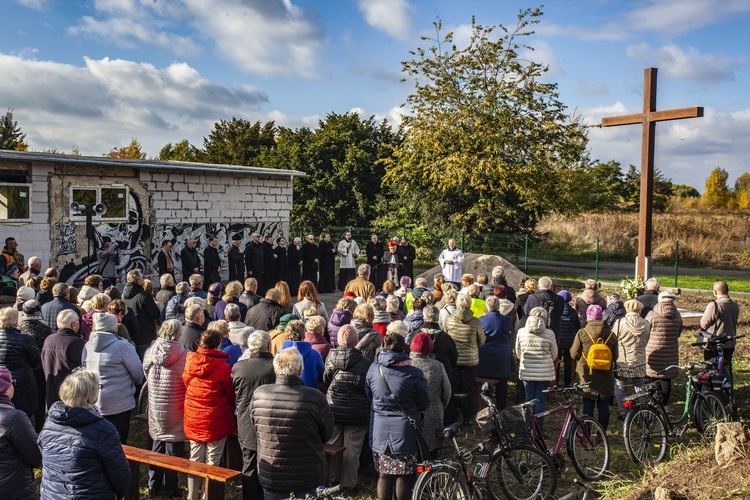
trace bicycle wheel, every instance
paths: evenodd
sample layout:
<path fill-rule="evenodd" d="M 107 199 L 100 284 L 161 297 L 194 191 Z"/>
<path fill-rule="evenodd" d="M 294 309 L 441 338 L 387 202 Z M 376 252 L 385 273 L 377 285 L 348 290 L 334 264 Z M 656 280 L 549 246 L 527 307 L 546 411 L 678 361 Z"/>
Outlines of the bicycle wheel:
<path fill-rule="evenodd" d="M 470 494 L 468 486 L 460 468 L 445 464 L 434 464 L 430 470 L 419 475 L 412 494 L 412 500 L 427 500 L 436 499 L 451 500 L 455 499 L 460 500 L 470 500 Z"/>
<path fill-rule="evenodd" d="M 631 409 L 625 420 L 623 434 L 626 450 L 633 461 L 638 464 L 657 462 L 661 461 L 667 452 L 667 426 L 659 414 L 649 406 L 643 405 Z"/>
<path fill-rule="evenodd" d="M 706 392 L 703 397 L 698 397 L 695 402 L 693 413 L 695 423 L 699 433 L 708 439 L 714 439 L 718 423 L 729 421 L 722 398 L 714 392 Z"/>
<path fill-rule="evenodd" d="M 605 430 L 598 421 L 590 417 L 581 417 L 582 425 L 574 420 L 567 437 L 567 451 L 575 469 L 584 480 L 591 481 L 601 479 L 607 469 L 609 460 L 609 448 Z"/>
<path fill-rule="evenodd" d="M 490 463 L 487 469 L 486 483 L 491 496 L 495 500 L 506 498 L 514 500 L 528 500 L 542 498 L 552 498 L 557 485 L 557 475 L 554 464 L 546 453 L 527 445 L 521 445 L 499 453 L 495 459 Z"/>

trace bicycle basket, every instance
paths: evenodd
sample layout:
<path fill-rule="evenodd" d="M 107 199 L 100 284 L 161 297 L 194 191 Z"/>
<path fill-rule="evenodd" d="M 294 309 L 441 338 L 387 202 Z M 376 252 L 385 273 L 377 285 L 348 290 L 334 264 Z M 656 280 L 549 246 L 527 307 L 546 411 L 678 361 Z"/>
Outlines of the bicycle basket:
<path fill-rule="evenodd" d="M 526 416 L 517 408 L 509 408 L 502 411 L 498 416 L 498 423 L 499 429 L 511 446 L 523 444 L 528 444 L 530 441 L 530 434 Z"/>
<path fill-rule="evenodd" d="M 481 431 L 489 436 L 491 434 L 494 426 L 493 418 L 495 413 L 491 408 L 487 407 L 477 412 L 475 419 Z"/>

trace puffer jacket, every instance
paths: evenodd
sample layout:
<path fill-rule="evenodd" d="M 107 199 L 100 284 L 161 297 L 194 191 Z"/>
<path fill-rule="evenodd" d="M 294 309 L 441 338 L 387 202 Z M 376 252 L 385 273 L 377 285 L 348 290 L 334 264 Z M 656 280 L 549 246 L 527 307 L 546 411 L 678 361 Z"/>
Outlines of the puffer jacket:
<path fill-rule="evenodd" d="M 592 339 L 596 341 L 601 338 L 605 341 L 611 352 L 613 361 L 618 359 L 618 341 L 617 337 L 604 320 L 592 320 L 578 332 L 570 353 L 571 357 L 577 361 L 576 368 L 576 383 L 590 385 L 582 390 L 584 397 L 596 399 L 609 399 L 614 393 L 614 370 L 616 363 L 612 363 L 609 370 L 590 370 L 586 360 L 589 350 L 593 344 Z"/>
<path fill-rule="evenodd" d="M 345 309 L 334 309 L 331 314 L 328 324 L 328 328 L 330 340 L 332 347 L 338 347 L 338 333 L 341 327 L 350 323 L 353 316 L 352 312 Z"/>
<path fill-rule="evenodd" d="M 581 328 L 585 327 L 587 322 L 586 315 L 586 311 L 589 305 L 599 305 L 604 310 L 607 306 L 605 297 L 601 296 L 597 290 L 591 289 L 586 289 L 575 299 L 575 307 L 578 313 L 581 324 Z"/>
<path fill-rule="evenodd" d="M 352 319 L 350 324 L 357 332 L 359 341 L 356 347 L 365 357 L 371 361 L 375 360 L 377 353 L 383 345 L 383 340 L 378 331 L 372 328 L 372 325 L 361 319 Z"/>
<path fill-rule="evenodd" d="M 541 317 L 533 316 L 527 318 L 525 327 L 520 329 L 517 334 L 515 349 L 516 354 L 519 358 L 519 378 L 524 381 L 550 381 L 555 379 L 554 362 L 558 355 L 558 351 L 554 332 L 546 328 L 545 322 Z"/>
<path fill-rule="evenodd" d="M 407 418 L 390 396 L 383 378 L 387 379 L 388 386 L 410 417 L 419 423 L 423 417 L 422 412 L 426 411 L 431 401 L 427 380 L 420 369 L 412 366 L 408 355 L 391 351 L 384 351 L 379 354 L 377 361 L 370 366 L 366 378 L 366 393 L 372 401 L 371 416 L 370 445 L 373 452 L 384 453 L 389 449 L 392 455 L 414 454 L 418 451 L 415 434 Z M 382 366 L 382 377 L 380 372 Z"/>
<path fill-rule="evenodd" d="M 674 378 L 679 374 L 678 369 L 674 368 L 662 374 L 658 373 L 671 365 L 679 365 L 679 353 L 678 342 L 682 329 L 682 320 L 679 312 L 673 302 L 670 301 L 656 304 L 646 319 L 650 324 L 650 337 L 646 347 L 647 367 L 647 376 L 657 378 Z"/>
<path fill-rule="evenodd" d="M 231 376 L 236 396 L 236 409 L 237 421 L 241 423 L 238 427 L 238 435 L 239 441 L 243 448 L 249 450 L 256 450 L 255 433 L 251 432 L 250 425 L 251 418 L 249 413 L 252 397 L 256 389 L 262 385 L 275 383 L 276 378 L 273 366 L 273 356 L 268 352 L 259 352 L 251 353 L 247 352 L 232 368 Z"/>
<path fill-rule="evenodd" d="M 318 352 L 314 350 L 309 342 L 303 341 L 291 341 L 287 340 L 282 345 L 282 350 L 287 348 L 294 347 L 299 351 L 303 358 L 303 369 L 301 374 L 301 378 L 305 386 L 311 388 L 318 389 L 323 376 L 324 364 L 322 358 Z"/>
<path fill-rule="evenodd" d="M 0 329 L 0 366 L 6 367 L 15 381 L 15 393 L 12 401 L 16 408 L 29 415 L 33 414 L 38 405 L 38 393 L 34 370 L 41 368 L 41 355 L 36 343 L 32 337 L 12 328 Z"/>
<path fill-rule="evenodd" d="M 304 386 L 300 378 L 295 376 L 279 376 L 274 384 L 262 385 L 255 390 L 250 408 L 252 432 L 256 433 L 258 460 L 258 479 L 265 490 L 277 492 L 301 491 L 315 488 L 325 483 L 327 476 L 327 462 L 323 446 L 330 438 L 333 432 L 333 418 L 323 395 L 317 390 Z"/>
<path fill-rule="evenodd" d="M 180 342 L 157 338 L 147 350 L 144 355 L 143 367 L 148 383 L 148 411 L 149 433 L 153 440 L 172 442 L 184 441 L 184 403 L 186 389 L 182 379 L 188 352 Z"/>
<path fill-rule="evenodd" d="M 130 468 L 124 454 L 116 428 L 93 409 L 69 407 L 58 401 L 52 405 L 38 441 L 42 453 L 43 461 L 41 488 L 41 500 L 70 500 L 111 499 L 122 498 L 127 490 L 130 479 Z"/>
<path fill-rule="evenodd" d="M 231 366 L 225 361 L 228 355 L 218 350 L 199 347 L 197 351 L 188 353 L 183 378 L 186 389 L 184 408 L 184 432 L 187 439 L 200 443 L 206 443 L 219 440 L 236 431 L 236 425 L 233 413 L 233 405 L 235 401 L 235 393 L 231 378 Z"/>
<path fill-rule="evenodd" d="M 91 299 L 100 293 L 101 291 L 88 285 L 83 285 L 79 291 L 78 300 L 78 304 L 81 309 L 85 312 L 91 311 Z"/>
<path fill-rule="evenodd" d="M 324 364 L 331 348 L 330 344 L 323 335 L 315 335 L 310 332 L 305 333 L 304 341 L 310 343 L 313 349 L 317 351 L 320 355 Z"/>
<path fill-rule="evenodd" d="M 476 366 L 479 362 L 479 358 L 478 349 L 485 343 L 485 332 L 478 318 L 475 318 L 470 309 L 457 308 L 454 314 L 447 319 L 444 329 L 453 339 L 456 344 L 458 352 L 458 359 L 457 366 Z"/>
<path fill-rule="evenodd" d="M 619 355 L 617 359 L 617 364 L 618 376 L 626 378 L 641 378 L 646 376 L 646 349 L 650 336 L 650 326 L 648 322 L 641 317 L 639 313 L 635 312 L 633 313 L 628 313 L 622 318 L 616 321 L 612 329 L 617 336 L 619 342 L 618 349 Z"/>
<path fill-rule="evenodd" d="M 365 392 L 365 384 L 367 372 L 371 364 L 370 360 L 363 356 L 361 352 L 355 348 L 341 346 L 331 350 L 325 363 L 323 381 L 328 387 L 326 399 L 331 411 L 335 423 L 341 425 L 368 425 L 370 416 L 370 401 Z"/>
<path fill-rule="evenodd" d="M 51 329 L 56 330 L 57 328 L 57 315 L 63 310 L 72 310 L 76 312 L 80 321 L 81 315 L 80 309 L 71 302 L 64 298 L 57 297 L 50 301 L 43 304 L 41 308 L 41 318 Z"/>
<path fill-rule="evenodd" d="M 581 322 L 577 312 L 569 303 L 564 303 L 563 312 L 560 321 L 560 334 L 558 340 L 560 349 L 570 349 L 577 333 L 581 328 Z"/>
<path fill-rule="evenodd" d="M 97 405 L 103 415 L 115 415 L 132 409 L 136 406 L 135 399 L 136 386 L 142 383 L 144 376 L 143 367 L 134 347 L 126 340 L 113 333 L 96 331 L 91 334 L 90 340 L 86 343 L 82 356 L 82 367 L 99 373 L 101 384 Z"/>
<path fill-rule="evenodd" d="M 424 324 L 423 314 L 422 310 L 414 310 L 412 309 L 406 316 L 403 321 L 403 322 L 407 327 L 406 345 L 410 345 L 411 341 L 413 337 L 419 330 Z"/>
<path fill-rule="evenodd" d="M 477 367 L 477 376 L 487 378 L 495 379 L 508 378 L 510 374 L 511 352 L 511 346 L 512 324 L 510 318 L 497 311 L 491 311 L 479 318 L 486 336 L 486 341 L 479 349 L 479 363 Z"/>
<path fill-rule="evenodd" d="M 35 500 L 35 486 L 33 468 L 38 468 L 42 466 L 42 456 L 37 444 L 37 437 L 29 419 L 22 411 L 16 410 L 8 397 L 4 393 L 0 397 L 0 494 L 4 499 Z"/>
<path fill-rule="evenodd" d="M 147 346 L 151 344 L 156 337 L 156 332 L 155 321 L 159 319 L 160 315 L 160 311 L 156 304 L 153 297 L 144 290 L 141 286 L 136 283 L 127 283 L 123 290 L 122 296 L 125 303 L 133 312 L 138 322 L 138 327 L 136 331 L 129 331 L 131 337 L 137 346 Z"/>

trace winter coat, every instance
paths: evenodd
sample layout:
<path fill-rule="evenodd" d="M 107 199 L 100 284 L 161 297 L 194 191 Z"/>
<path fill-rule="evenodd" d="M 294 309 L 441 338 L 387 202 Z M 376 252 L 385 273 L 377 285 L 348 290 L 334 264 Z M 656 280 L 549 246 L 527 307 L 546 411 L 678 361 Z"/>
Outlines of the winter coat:
<path fill-rule="evenodd" d="M 256 450 L 255 435 L 251 430 L 251 423 L 250 406 L 255 390 L 262 385 L 275 383 L 276 378 L 273 366 L 273 356 L 268 352 L 256 352 L 248 355 L 234 364 L 230 373 L 236 396 L 236 416 L 238 424 L 238 436 L 241 446 L 247 450 Z"/>
<path fill-rule="evenodd" d="M 52 334 L 52 329 L 38 317 L 34 316 L 28 316 L 24 313 L 21 320 L 18 323 L 18 330 L 27 335 L 32 337 L 40 350 L 40 352 L 47 337 Z"/>
<path fill-rule="evenodd" d="M 238 298 L 232 298 L 232 300 L 228 302 L 224 300 L 220 300 L 215 306 L 213 314 L 213 320 L 225 320 L 225 309 L 227 305 L 231 303 L 236 304 L 239 308 L 240 318 L 244 318 L 247 316 L 248 310 L 247 306 L 244 303 L 240 302 Z"/>
<path fill-rule="evenodd" d="M 624 317 L 617 320 L 613 326 L 612 330 L 617 336 L 619 342 L 618 349 L 617 368 L 618 376 L 622 378 L 642 378 L 646 376 L 646 349 L 650 336 L 650 325 L 645 319 L 641 318 L 639 313 L 627 313 Z"/>
<path fill-rule="evenodd" d="M 479 357 L 478 350 L 484 343 L 486 338 L 484 330 L 478 318 L 475 318 L 470 309 L 457 308 L 454 314 L 447 319 L 444 329 L 455 341 L 459 355 L 457 365 L 470 367 L 475 366 L 479 363 Z"/>
<path fill-rule="evenodd" d="M 711 337 L 719 337 L 727 335 L 733 336 L 737 334 L 738 321 L 740 310 L 738 303 L 726 296 L 718 296 L 716 300 L 708 304 L 700 321 L 701 330 L 708 332 Z M 724 348 L 731 348 L 735 347 L 735 340 L 724 342 Z"/>
<path fill-rule="evenodd" d="M 219 267 L 221 266 L 221 259 L 217 249 L 209 244 L 204 250 L 203 255 L 204 275 L 205 285 L 207 290 L 208 285 L 216 282 L 220 282 L 221 278 L 219 271 Z"/>
<path fill-rule="evenodd" d="M 383 339 L 377 330 L 373 329 L 371 325 L 362 319 L 352 319 L 350 324 L 357 332 L 359 340 L 356 348 L 361 351 L 364 356 L 371 361 L 374 361 L 377 353 L 382 347 L 383 343 Z"/>
<path fill-rule="evenodd" d="M 658 296 L 659 292 L 656 290 L 646 290 L 643 294 L 635 298 L 644 305 L 641 311 L 641 317 L 645 319 L 648 314 L 658 303 Z"/>
<path fill-rule="evenodd" d="M 164 309 L 164 320 L 178 319 L 183 325 L 185 321 L 185 308 L 184 304 L 188 297 L 186 296 L 174 295 L 167 303 Z"/>
<path fill-rule="evenodd" d="M 324 365 L 322 357 L 318 351 L 314 350 L 309 342 L 303 341 L 292 341 L 288 340 L 283 343 L 281 350 L 292 347 L 297 348 L 303 358 L 303 369 L 301 374 L 301 378 L 305 386 L 315 389 L 319 389 L 319 385 L 322 380 Z"/>
<path fill-rule="evenodd" d="M 116 428 L 93 409 L 69 407 L 58 401 L 52 405 L 38 441 L 43 457 L 41 488 L 41 500 L 81 500 L 122 498 L 127 490 L 130 482 L 130 468 L 124 454 Z"/>
<path fill-rule="evenodd" d="M 427 334 L 433 342 L 433 348 L 432 357 L 438 361 L 444 366 L 446 373 L 451 374 L 453 369 L 456 365 L 458 360 L 458 351 L 455 342 L 452 337 L 440 329 L 438 323 L 425 323 L 420 332 Z"/>
<path fill-rule="evenodd" d="M 170 341 L 158 337 L 147 350 L 144 355 L 143 368 L 147 378 L 148 386 L 148 414 L 149 434 L 153 440 L 172 442 L 185 441 L 185 436 L 183 428 L 184 404 L 186 389 L 182 379 L 188 351 L 177 341 Z"/>
<path fill-rule="evenodd" d="M 354 293 L 358 297 L 362 297 L 369 301 L 369 299 L 375 296 L 376 291 L 374 285 L 369 281 L 360 276 L 359 276 L 354 279 L 348 282 L 345 288 L 345 292 L 350 292 Z"/>
<path fill-rule="evenodd" d="M 444 412 L 450 401 L 452 393 L 450 379 L 443 366 L 440 362 L 425 355 L 413 352 L 410 355 L 413 367 L 420 369 L 426 379 L 429 388 L 430 404 L 424 412 L 424 416 L 421 425 L 422 432 L 427 442 L 429 450 L 434 450 L 442 447 L 442 440 L 436 437 L 436 431 L 443 428 Z"/>
<path fill-rule="evenodd" d="M 374 452 L 385 453 L 387 449 L 393 455 L 416 454 L 418 450 L 415 434 L 405 415 L 391 397 L 391 393 L 386 388 L 385 377 L 391 390 L 410 417 L 417 422 L 422 421 L 422 412 L 426 411 L 431 401 L 429 389 L 426 378 L 421 370 L 411 365 L 409 357 L 405 354 L 391 351 L 383 351 L 378 355 L 378 360 L 371 365 L 366 376 L 366 394 L 372 401 L 371 414 L 370 446 Z M 380 368 L 382 368 L 383 376 L 381 376 Z"/>
<path fill-rule="evenodd" d="M 541 307 L 548 311 L 547 302 L 551 303 L 554 309 L 551 315 L 547 322 L 548 328 L 552 330 L 557 338 L 560 332 L 560 320 L 564 307 L 565 301 L 559 296 L 550 290 L 540 290 L 529 296 L 524 305 L 524 315 L 528 317 L 531 310 L 536 307 Z"/>
<path fill-rule="evenodd" d="M 196 273 L 195 269 L 200 270 L 200 257 L 197 248 L 189 248 L 186 244 L 180 252 L 181 269 L 185 282 L 190 275 Z"/>
<path fill-rule="evenodd" d="M 80 310 L 72 303 L 66 299 L 57 297 L 53 299 L 53 300 L 42 305 L 41 310 L 41 320 L 45 323 L 53 330 L 57 329 L 57 315 L 63 310 L 72 310 L 76 312 L 80 321 L 81 315 Z"/>
<path fill-rule="evenodd" d="M 247 342 L 249 337 L 255 330 L 252 326 L 248 326 L 240 321 L 228 322 L 229 328 L 229 338 L 232 343 L 239 346 L 244 351 L 247 347 Z"/>
<path fill-rule="evenodd" d="M 374 310 L 373 328 L 381 334 L 381 337 L 385 337 L 387 330 L 388 325 L 393 321 L 390 314 L 385 311 Z"/>
<path fill-rule="evenodd" d="M 479 363 L 477 367 L 477 377 L 495 379 L 508 378 L 510 374 L 511 352 L 511 337 L 513 329 L 510 318 L 497 311 L 490 311 L 479 319 L 485 333 L 486 341 L 479 349 Z"/>
<path fill-rule="evenodd" d="M 486 307 L 486 301 L 477 297 L 473 297 L 471 304 L 471 309 L 473 313 L 476 318 L 480 318 L 485 313 Z"/>
<path fill-rule="evenodd" d="M 124 286 L 122 297 L 128 308 L 132 309 L 138 321 L 138 330 L 129 332 L 136 346 L 147 346 L 151 344 L 156 337 L 155 321 L 159 318 L 160 312 L 152 296 L 145 291 L 142 286 L 135 283 L 128 283 Z"/>
<path fill-rule="evenodd" d="M 143 367 L 134 347 L 128 342 L 114 333 L 94 331 L 86 344 L 82 356 L 82 367 L 97 372 L 100 377 L 101 390 L 96 404 L 103 415 L 115 415 L 132 409 L 136 406 L 135 401 L 136 386 L 141 385 L 144 377 Z"/>
<path fill-rule="evenodd" d="M 257 436 L 258 468 L 258 479 L 265 490 L 278 492 L 301 491 L 315 488 L 325 483 L 327 476 L 327 460 L 323 447 L 333 433 L 333 418 L 323 395 L 318 391 L 304 386 L 300 378 L 295 376 L 279 376 L 274 384 L 262 385 L 255 390 L 250 407 L 251 431 Z"/>
<path fill-rule="evenodd" d="M 447 304 L 440 310 L 439 315 L 439 320 L 438 322 L 441 329 L 445 329 L 445 324 L 448 318 L 454 314 L 456 310 L 455 304 Z"/>
<path fill-rule="evenodd" d="M 323 382 L 328 388 L 325 396 L 334 420 L 337 425 L 368 425 L 370 420 L 370 400 L 365 392 L 365 385 L 367 372 L 371 364 L 370 360 L 363 356 L 361 352 L 355 348 L 341 346 L 331 350 L 325 363 Z"/>
<path fill-rule="evenodd" d="M 84 340 L 88 341 L 90 335 L 93 330 L 93 315 L 103 311 L 90 310 L 90 311 L 82 315 L 80 325 L 80 335 Z"/>
<path fill-rule="evenodd" d="M 647 377 L 675 379 L 679 372 L 675 367 L 663 374 L 658 373 L 671 365 L 679 365 L 679 347 L 678 342 L 682 329 L 682 320 L 679 312 L 672 301 L 656 304 L 646 319 L 650 324 L 650 337 L 646 347 L 647 367 Z"/>
<path fill-rule="evenodd" d="M 98 289 L 92 287 L 88 285 L 83 285 L 80 290 L 78 297 L 78 304 L 83 311 L 87 312 L 91 310 L 90 300 L 95 296 L 102 292 Z"/>
<path fill-rule="evenodd" d="M 231 368 L 225 361 L 228 356 L 220 351 L 199 347 L 197 351 L 188 353 L 184 372 L 182 376 L 186 389 L 184 408 L 184 432 L 187 439 L 200 443 L 206 443 L 219 440 L 236 431 L 236 426 L 233 411 L 233 405 L 235 401 L 235 393 L 230 376 Z"/>
<path fill-rule="evenodd" d="M 246 268 L 248 275 L 260 280 L 264 269 L 263 266 L 263 248 L 259 241 L 258 244 L 252 240 L 245 245 L 244 256 Z"/>
<path fill-rule="evenodd" d="M 607 325 L 611 328 L 617 320 L 625 316 L 626 315 L 626 311 L 624 307 L 624 303 L 621 301 L 615 301 L 606 307 L 603 311 L 603 319 Z"/>
<path fill-rule="evenodd" d="M 244 255 L 238 246 L 231 244 L 228 254 L 229 281 L 242 281 L 246 277 Z"/>
<path fill-rule="evenodd" d="M 163 311 L 169 301 L 176 295 L 175 287 L 174 285 L 168 286 L 158 291 L 155 295 L 154 300 L 159 310 Z"/>
<path fill-rule="evenodd" d="M 33 414 L 36 410 L 38 405 L 38 394 L 34 370 L 41 367 L 41 359 L 40 352 L 33 338 L 13 328 L 0 329 L 0 366 L 6 367 L 15 381 L 15 393 L 12 401 L 16 408 L 29 415 Z"/>
<path fill-rule="evenodd" d="M 611 397 L 614 393 L 614 371 L 618 357 L 618 341 L 617 337 L 603 320 L 592 320 L 578 332 L 570 352 L 572 359 L 577 360 L 575 376 L 577 383 L 582 384 L 588 383 L 590 385 L 582 390 L 585 398 L 605 400 Z M 611 351 L 613 360 L 609 370 L 590 370 L 586 360 L 590 349 L 593 343 L 592 338 L 596 341 L 600 338 L 604 340 Z"/>
<path fill-rule="evenodd" d="M 87 342 L 71 329 L 59 329 L 47 338 L 41 351 L 42 365 L 46 382 L 46 408 L 50 408 L 54 402 L 59 401 L 59 387 L 63 380 L 76 368 L 82 367 L 82 354 Z"/>
<path fill-rule="evenodd" d="M 328 330 L 331 344 L 334 348 L 339 346 L 338 341 L 338 333 L 341 327 L 351 322 L 353 316 L 351 312 L 345 309 L 334 309 L 331 314 L 328 324 Z"/>
<path fill-rule="evenodd" d="M 308 299 L 303 299 L 293 305 L 292 312 L 294 314 L 301 318 L 304 318 L 304 311 L 309 308 L 315 308 L 313 301 Z M 318 315 L 322 317 L 328 322 L 329 318 L 325 305 L 321 302 L 316 309 Z"/>
<path fill-rule="evenodd" d="M 42 456 L 37 444 L 37 436 L 27 415 L 22 411 L 16 409 L 6 395 L 2 394 L 0 398 L 0 494 L 4 500 L 35 500 L 35 484 L 33 468 L 38 468 L 42 466 Z"/>
<path fill-rule="evenodd" d="M 585 327 L 587 322 L 586 313 L 588 306 L 593 305 L 598 305 L 602 308 L 602 312 L 607 307 L 606 298 L 600 295 L 598 291 L 593 289 L 586 289 L 575 299 L 575 307 L 578 313 L 581 324 L 581 328 Z"/>
<path fill-rule="evenodd" d="M 246 290 L 242 292 L 239 298 L 240 302 L 241 302 L 247 306 L 248 310 L 258 303 L 262 297 L 255 293 Z"/>
<path fill-rule="evenodd" d="M 273 330 L 269 332 L 269 334 L 271 339 L 270 350 L 273 356 L 275 356 L 277 352 L 281 350 L 284 342 L 286 342 L 286 334 L 284 330 Z"/>
<path fill-rule="evenodd" d="M 555 379 L 554 362 L 558 355 L 556 340 L 552 330 L 547 329 L 543 318 L 537 316 L 527 317 L 526 325 L 517 332 L 515 351 L 519 359 L 519 378 L 524 381 L 550 381 Z"/>
<path fill-rule="evenodd" d="M 309 332 L 305 333 L 304 341 L 310 343 L 313 349 L 317 351 L 320 355 L 324 364 L 331 348 L 330 344 L 323 335 L 315 335 Z"/>
<path fill-rule="evenodd" d="M 563 309 L 560 321 L 560 333 L 558 339 L 560 349 L 570 349 L 576 336 L 578 331 L 582 328 L 580 319 L 578 313 L 575 308 L 568 303 L 565 303 Z"/>
<path fill-rule="evenodd" d="M 279 322 L 279 320 L 284 313 L 282 307 L 276 302 L 270 299 L 262 298 L 256 305 L 251 308 L 247 314 L 245 321 L 246 325 L 251 326 L 258 330 L 271 331 Z"/>
<path fill-rule="evenodd" d="M 423 310 L 411 310 L 406 316 L 403 321 L 403 322 L 407 327 L 406 345 L 410 345 L 413 338 L 416 334 L 421 328 L 424 324 Z"/>
<path fill-rule="evenodd" d="M 195 352 L 198 348 L 201 336 L 205 329 L 203 326 L 196 323 L 186 322 L 182 330 L 182 334 L 180 338 L 180 342 L 188 351 Z"/>

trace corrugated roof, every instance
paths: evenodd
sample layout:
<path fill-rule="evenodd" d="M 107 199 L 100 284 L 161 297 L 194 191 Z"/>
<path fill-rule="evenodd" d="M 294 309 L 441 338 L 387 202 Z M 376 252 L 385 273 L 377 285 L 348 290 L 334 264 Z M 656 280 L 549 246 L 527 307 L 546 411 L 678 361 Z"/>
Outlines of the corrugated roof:
<path fill-rule="evenodd" d="M 171 170 L 211 172 L 265 176 L 304 177 L 308 174 L 299 171 L 228 165 L 171 161 L 123 159 L 119 158 L 82 156 L 59 154 L 5 150 L 0 150 L 0 159 L 6 159 L 24 161 L 34 161 L 54 163 L 67 163 L 91 165 L 125 167 L 148 170 Z"/>

